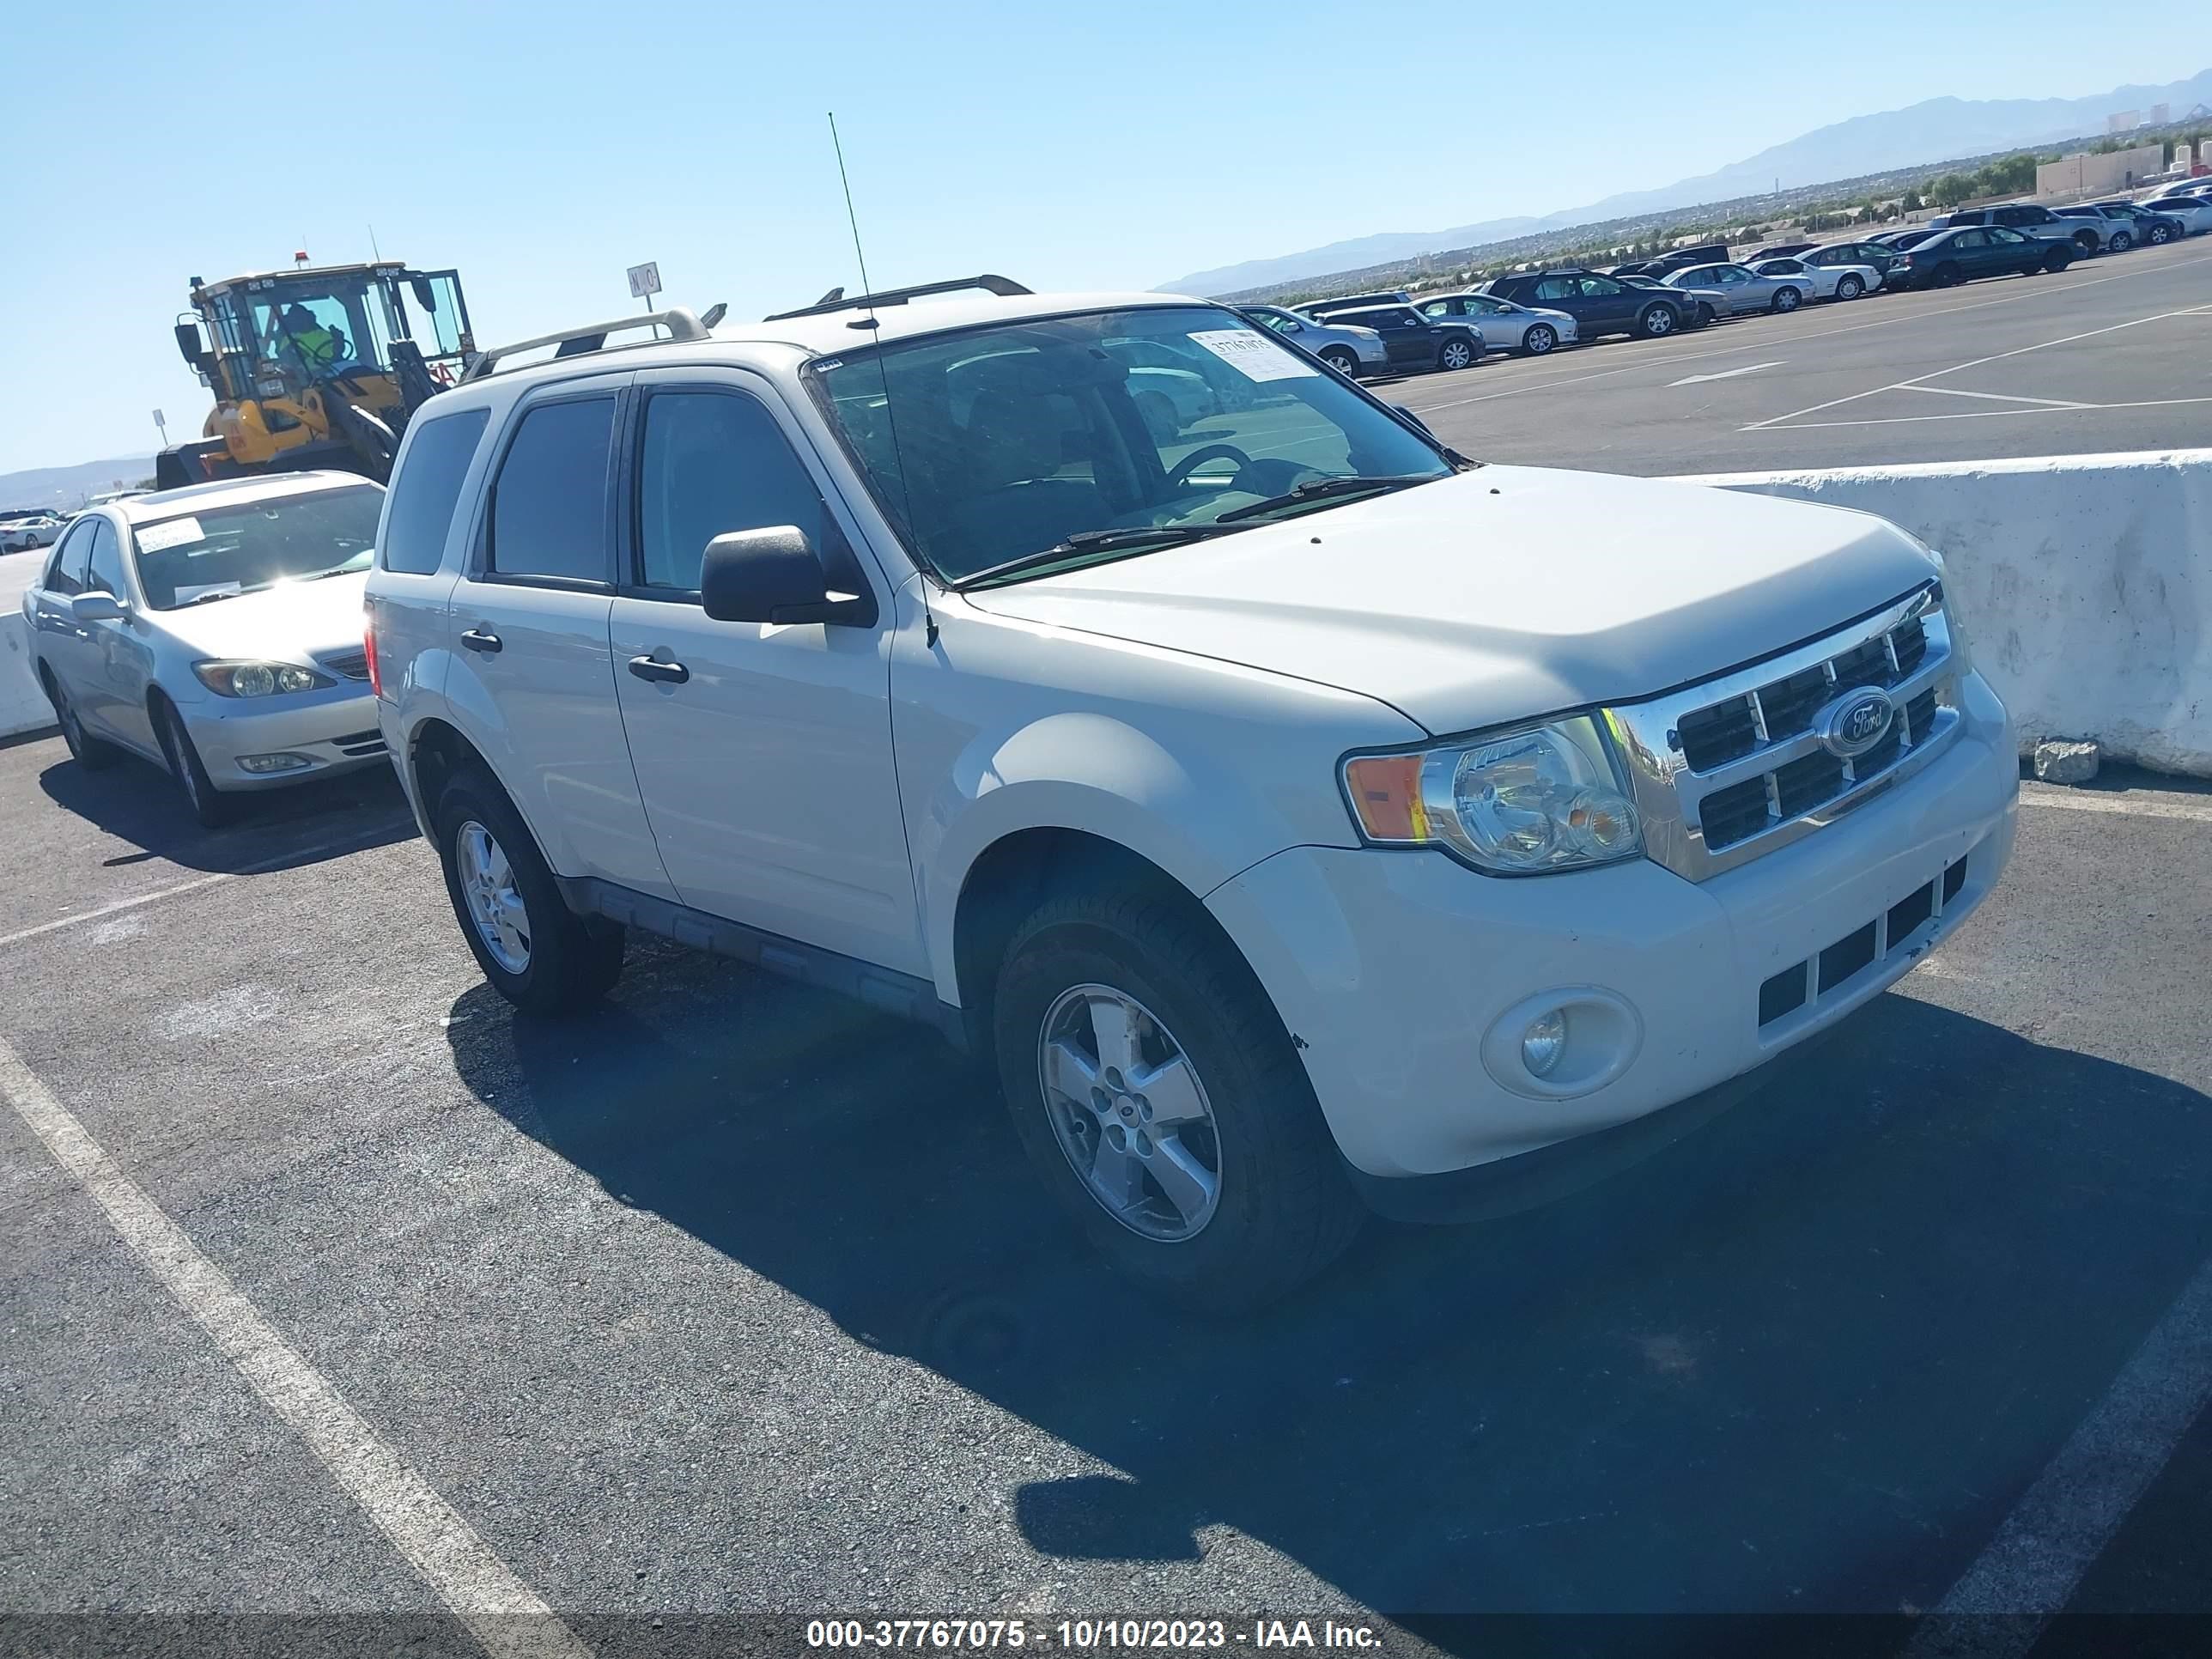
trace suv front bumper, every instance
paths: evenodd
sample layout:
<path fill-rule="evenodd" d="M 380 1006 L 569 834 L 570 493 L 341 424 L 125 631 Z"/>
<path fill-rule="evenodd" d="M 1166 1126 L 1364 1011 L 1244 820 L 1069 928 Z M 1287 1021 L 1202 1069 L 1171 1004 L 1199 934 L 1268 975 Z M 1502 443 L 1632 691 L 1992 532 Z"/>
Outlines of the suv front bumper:
<path fill-rule="evenodd" d="M 1996 883 L 2011 852 L 2018 787 L 2017 757 L 2001 704 L 1978 675 L 1960 681 L 1965 730 L 1927 769 L 1823 830 L 1698 884 L 1644 859 L 1573 874 L 1517 879 L 1485 877 L 1435 852 L 1304 847 L 1277 854 L 1215 890 L 1206 902 L 1249 961 L 1293 1037 L 1341 1152 L 1357 1172 L 1391 1180 L 1464 1170 L 1625 1124 L 1737 1078 L 1839 1020 L 1896 981 L 1976 907 Z M 1514 1071 L 1522 1031 L 1555 998 L 1569 1006 L 1568 1054 L 1555 1075 L 1593 1079 L 1565 1090 Z M 1594 1032 L 1595 1057 L 1575 1048 L 1581 1032 Z M 1784 1008 L 1792 984 L 1805 994 Z"/>

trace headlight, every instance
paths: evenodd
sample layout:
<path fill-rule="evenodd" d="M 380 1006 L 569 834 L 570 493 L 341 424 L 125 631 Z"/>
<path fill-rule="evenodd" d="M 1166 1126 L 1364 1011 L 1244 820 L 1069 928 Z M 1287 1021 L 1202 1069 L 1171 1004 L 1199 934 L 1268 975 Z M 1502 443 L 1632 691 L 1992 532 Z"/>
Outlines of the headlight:
<path fill-rule="evenodd" d="M 1347 757 L 1341 770 L 1345 796 L 1364 838 L 1376 845 L 1438 846 L 1485 871 L 1502 874 L 1540 873 L 1588 866 L 1638 855 L 1643 851 L 1640 827 L 1615 750 L 1595 717 L 1583 715 L 1501 732 L 1422 750 Z"/>
<path fill-rule="evenodd" d="M 221 696 L 247 698 L 307 691 L 335 684 L 335 680 L 295 664 L 254 660 L 213 660 L 193 664 L 193 672 L 204 684 Z"/>

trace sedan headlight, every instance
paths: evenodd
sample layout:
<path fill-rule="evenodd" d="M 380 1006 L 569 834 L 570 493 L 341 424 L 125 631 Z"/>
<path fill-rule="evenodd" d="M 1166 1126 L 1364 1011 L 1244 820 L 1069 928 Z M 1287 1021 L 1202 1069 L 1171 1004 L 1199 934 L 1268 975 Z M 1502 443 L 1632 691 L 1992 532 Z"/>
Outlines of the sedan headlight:
<path fill-rule="evenodd" d="M 258 660 L 210 660 L 193 664 L 193 672 L 210 690 L 223 696 L 250 698 L 307 691 L 336 684 L 335 680 L 295 664 Z"/>
<path fill-rule="evenodd" d="M 1492 874 L 1532 874 L 1589 866 L 1639 854 L 1643 849 L 1640 825 L 1614 746 L 1594 716 L 1581 715 L 1506 730 L 1421 750 L 1348 757 L 1341 768 L 1345 795 L 1361 835 L 1374 845 L 1437 847 Z"/>

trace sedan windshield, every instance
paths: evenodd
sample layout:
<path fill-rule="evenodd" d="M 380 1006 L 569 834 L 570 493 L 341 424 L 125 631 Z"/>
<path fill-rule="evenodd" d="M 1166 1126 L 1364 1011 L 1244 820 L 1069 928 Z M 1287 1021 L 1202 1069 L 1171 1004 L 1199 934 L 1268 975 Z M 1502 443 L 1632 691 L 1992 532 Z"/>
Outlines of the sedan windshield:
<path fill-rule="evenodd" d="M 929 337 L 817 362 L 812 368 L 824 404 L 881 505 L 917 553 L 948 581 L 993 579 L 1143 552 L 1444 477 L 1455 469 L 1442 450 L 1372 404 L 1331 371 L 1231 313 L 1213 308 L 1165 307 L 1013 323 Z"/>
<path fill-rule="evenodd" d="M 134 555 L 139 581 L 149 608 L 163 611 L 234 597 L 290 581 L 368 569 L 384 492 L 367 483 L 354 486 L 237 503 L 134 526 Z"/>

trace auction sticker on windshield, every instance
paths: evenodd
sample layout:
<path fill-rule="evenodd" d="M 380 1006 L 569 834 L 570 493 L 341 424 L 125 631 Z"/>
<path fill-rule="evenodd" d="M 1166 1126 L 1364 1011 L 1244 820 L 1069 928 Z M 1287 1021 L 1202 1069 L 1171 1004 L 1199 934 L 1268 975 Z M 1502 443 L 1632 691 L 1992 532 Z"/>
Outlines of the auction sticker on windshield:
<path fill-rule="evenodd" d="M 135 533 L 140 552 L 155 552 L 205 540 L 204 532 L 195 517 L 185 517 L 139 527 Z"/>
<path fill-rule="evenodd" d="M 1246 329 L 1224 329 L 1195 331 L 1188 337 L 1252 380 L 1265 381 L 1290 378 L 1318 376 L 1319 370 L 1269 337 Z"/>

